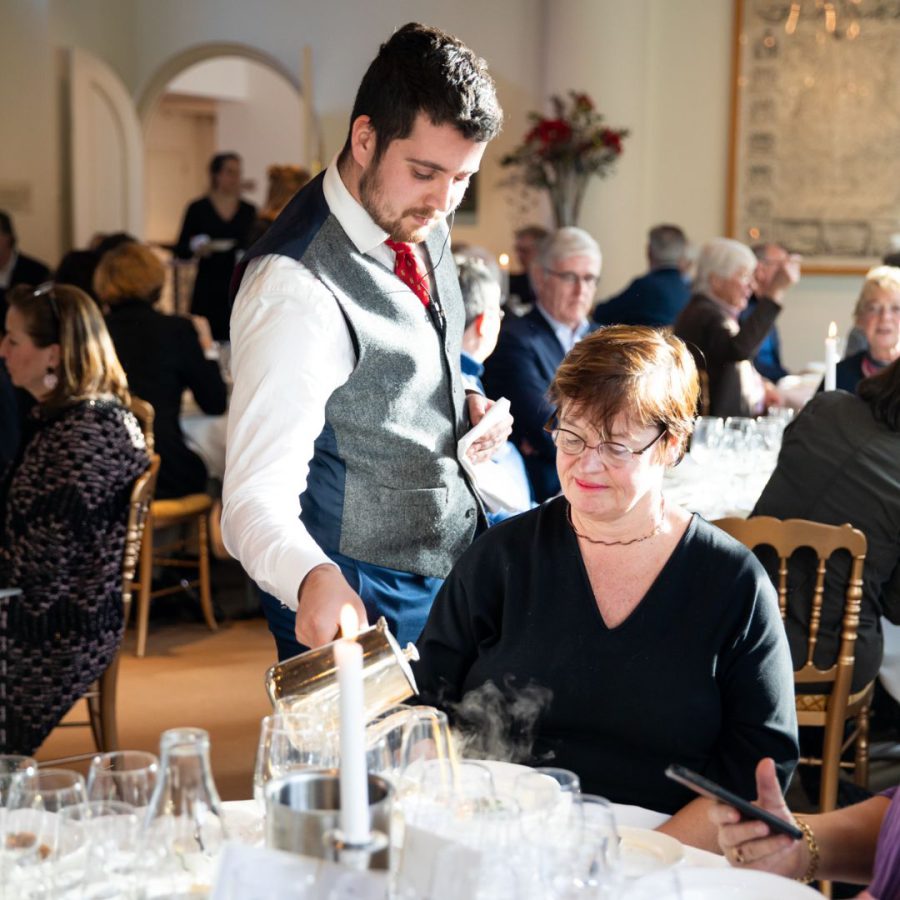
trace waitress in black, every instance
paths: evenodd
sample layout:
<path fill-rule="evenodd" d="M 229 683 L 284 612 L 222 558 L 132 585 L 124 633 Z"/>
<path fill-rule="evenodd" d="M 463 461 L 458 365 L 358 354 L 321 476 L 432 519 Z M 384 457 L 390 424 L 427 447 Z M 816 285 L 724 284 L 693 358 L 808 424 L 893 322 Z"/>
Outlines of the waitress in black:
<path fill-rule="evenodd" d="M 210 189 L 207 195 L 192 202 L 187 208 L 176 248 L 176 255 L 183 259 L 195 258 L 199 260 L 190 313 L 208 318 L 215 341 L 229 340 L 230 308 L 228 298 L 230 279 L 239 252 L 246 249 L 249 235 L 256 218 L 256 207 L 241 199 L 242 164 L 240 156 L 234 153 L 221 153 L 213 157 L 209 165 Z"/>

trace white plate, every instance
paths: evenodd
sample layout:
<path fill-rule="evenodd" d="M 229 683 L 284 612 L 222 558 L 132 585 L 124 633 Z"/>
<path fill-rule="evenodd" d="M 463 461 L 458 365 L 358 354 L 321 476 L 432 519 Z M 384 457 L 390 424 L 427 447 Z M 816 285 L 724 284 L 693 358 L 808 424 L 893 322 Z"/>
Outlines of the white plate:
<path fill-rule="evenodd" d="M 648 829 L 625 826 L 619 826 L 618 830 L 621 841 L 620 846 L 620 858 L 625 877 L 634 878 L 677 865 L 684 857 L 684 847 L 678 840 L 668 835 Z"/>
<path fill-rule="evenodd" d="M 623 900 L 669 900 L 677 897 L 681 900 L 787 900 L 804 900 L 821 899 L 821 894 L 809 887 L 788 879 L 768 873 L 746 870 L 679 867 L 643 877 L 632 884 L 623 896 Z"/>

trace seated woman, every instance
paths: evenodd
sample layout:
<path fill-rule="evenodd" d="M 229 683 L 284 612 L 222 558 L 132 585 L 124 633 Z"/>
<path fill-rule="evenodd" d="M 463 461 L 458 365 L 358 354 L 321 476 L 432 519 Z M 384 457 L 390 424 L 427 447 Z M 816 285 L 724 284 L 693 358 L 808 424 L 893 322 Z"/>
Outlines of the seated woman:
<path fill-rule="evenodd" d="M 868 347 L 844 358 L 838 364 L 836 370 L 836 389 L 854 393 L 861 379 L 873 375 L 900 357 L 900 268 L 882 265 L 872 269 L 867 273 L 854 312 L 856 325 L 864 334 Z"/>
<path fill-rule="evenodd" d="M 140 428 L 129 410 L 125 378 L 96 303 L 79 289 L 47 284 L 37 289 L 18 287 L 9 292 L 6 331 L 0 350 L 14 385 L 24 388 L 39 401 L 28 421 L 28 433 L 17 464 L 0 473 L 0 586 L 21 588 L 21 595 L 0 602 L 0 752 L 32 754 L 68 710 L 108 666 L 123 636 L 122 569 L 127 517 L 133 482 L 150 465 Z"/>
<path fill-rule="evenodd" d="M 900 795 L 896 787 L 861 803 L 822 814 L 795 819 L 788 809 L 776 778 L 771 759 L 762 759 L 756 770 L 758 805 L 785 820 L 800 825 L 806 839 L 794 842 L 790 837 L 772 834 L 766 825 L 757 821 L 742 820 L 738 812 L 725 804 L 715 804 L 708 814 L 718 830 L 717 839 L 722 852 L 732 866 L 762 870 L 807 882 L 817 879 L 835 880 L 868 886 L 867 890 L 857 896 L 869 900 L 885 900 L 900 897 Z"/>
<path fill-rule="evenodd" d="M 157 498 L 173 498 L 206 491 L 207 471 L 203 460 L 186 446 L 179 421 L 183 390 L 190 389 L 200 408 L 209 415 L 220 415 L 226 411 L 227 395 L 217 362 L 205 359 L 203 341 L 211 348 L 212 340 L 205 322 L 160 313 L 152 308 L 160 296 L 165 276 L 164 266 L 150 248 L 140 243 L 127 243 L 105 253 L 95 273 L 95 287 L 101 302 L 110 306 L 106 324 L 133 394 L 151 403 L 155 410 L 154 432 L 156 452 L 162 457 L 156 493 Z"/>
<path fill-rule="evenodd" d="M 848 521 L 866 534 L 867 548 L 852 690 L 859 690 L 877 676 L 883 653 L 881 616 L 900 625 L 900 360 L 857 386 L 858 396 L 838 391 L 818 394 L 786 428 L 777 466 L 752 512 L 781 519 L 800 518 L 837 526 Z M 789 569 L 786 629 L 795 667 L 805 662 L 809 624 L 809 602 L 816 579 L 816 557 L 812 552 L 797 551 Z M 823 607 L 815 661 L 825 669 L 834 662 L 840 641 L 844 598 L 851 563 L 848 553 L 833 555 L 826 571 Z M 771 548 L 760 547 L 758 554 L 772 577 L 777 574 L 778 560 Z"/>
<path fill-rule="evenodd" d="M 698 364 L 708 374 L 709 414 L 715 416 L 751 416 L 764 411 L 768 402 L 769 388 L 751 363 L 781 312 L 785 291 L 799 279 L 799 259 L 789 256 L 765 272 L 765 282 L 757 285 L 754 274 L 759 263 L 750 248 L 730 238 L 715 238 L 701 247 L 697 261 L 693 295 L 673 326 L 674 333 L 688 344 Z M 757 292 L 755 308 L 744 319 L 740 318 L 756 288 Z"/>
<path fill-rule="evenodd" d="M 424 700 L 458 713 L 463 700 L 490 681 L 515 706 L 517 693 L 537 685 L 553 693 L 537 720 L 533 749 L 523 762 L 569 768 L 580 776 L 584 791 L 674 814 L 662 829 L 697 846 L 715 846 L 703 800 L 665 778 L 666 764 L 679 761 L 746 795 L 754 786 L 748 773 L 761 754 L 774 756 L 785 784 L 797 762 L 796 721 L 790 659 L 772 584 L 753 554 L 701 518 L 665 501 L 661 489 L 665 470 L 682 459 L 699 393 L 696 368 L 686 346 L 671 334 L 646 327 L 610 326 L 578 342 L 560 366 L 549 391 L 558 411 L 549 426 L 558 451 L 557 466 L 564 495 L 485 532 L 459 560 L 439 593 L 418 646 L 422 658 L 414 669 Z"/>

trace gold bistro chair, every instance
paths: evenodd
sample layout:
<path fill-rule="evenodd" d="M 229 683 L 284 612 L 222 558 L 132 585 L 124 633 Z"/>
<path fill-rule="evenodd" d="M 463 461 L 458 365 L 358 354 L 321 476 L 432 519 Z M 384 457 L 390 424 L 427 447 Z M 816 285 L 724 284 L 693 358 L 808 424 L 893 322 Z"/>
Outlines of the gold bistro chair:
<path fill-rule="evenodd" d="M 151 599 L 198 587 L 202 612 L 207 625 L 212 632 L 218 629 L 212 606 L 209 561 L 208 516 L 213 504 L 212 498 L 204 493 L 171 499 L 155 500 L 151 504 L 147 530 L 141 548 L 138 590 L 136 656 L 145 656 Z M 182 581 L 179 585 L 152 590 L 152 574 L 154 566 L 197 569 L 197 578 Z M 153 425 L 155 415 L 152 405 L 142 399 L 132 396 L 131 409 L 141 425 L 149 450 L 154 448 Z M 174 552 L 187 550 L 191 535 L 184 535 L 184 529 L 191 526 L 196 529 L 197 560 L 171 556 Z M 154 546 L 154 531 L 173 527 L 180 529 L 183 535 L 162 546 Z"/>
<path fill-rule="evenodd" d="M 122 571 L 122 597 L 124 622 L 128 621 L 131 606 L 134 578 L 141 551 L 142 540 L 156 483 L 160 462 L 158 455 L 152 454 L 150 467 L 137 478 L 132 489 L 126 532 Z M 87 703 L 88 720 L 65 722 L 56 727 L 77 727 L 90 726 L 97 752 L 111 752 L 119 749 L 116 709 L 118 672 L 121 648 L 116 653 L 106 670 L 83 696 Z M 60 763 L 72 759 L 49 761 Z"/>
<path fill-rule="evenodd" d="M 854 694 L 850 694 L 862 591 L 862 576 L 867 544 L 865 534 L 848 524 L 834 526 L 798 519 L 780 520 L 766 515 L 747 519 L 729 518 L 717 520 L 715 524 L 751 549 L 761 545 L 773 546 L 779 558 L 777 589 L 782 619 L 786 614 L 788 563 L 790 556 L 799 548 L 812 548 L 818 556 L 815 584 L 811 604 L 806 661 L 794 674 L 798 725 L 824 728 L 822 757 L 801 757 L 800 764 L 822 766 L 819 806 L 821 813 L 836 808 L 839 772 L 841 768 L 852 770 L 856 785 L 866 787 L 868 780 L 868 741 L 869 715 L 874 686 L 873 681 Z M 825 572 L 828 558 L 839 549 L 848 551 L 852 558 L 843 611 L 840 645 L 834 663 L 827 669 L 818 669 L 813 661 L 820 629 Z M 854 761 L 842 761 L 843 753 L 855 744 Z M 844 737 L 846 721 L 854 722 L 849 736 Z M 807 694 L 802 689 L 819 689 Z"/>

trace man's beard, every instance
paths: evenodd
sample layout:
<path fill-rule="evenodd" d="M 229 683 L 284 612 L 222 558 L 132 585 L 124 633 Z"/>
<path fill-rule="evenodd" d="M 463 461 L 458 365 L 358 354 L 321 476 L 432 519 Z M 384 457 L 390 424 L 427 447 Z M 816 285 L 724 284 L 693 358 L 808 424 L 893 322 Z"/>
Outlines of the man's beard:
<path fill-rule="evenodd" d="M 393 217 L 382 187 L 379 164 L 361 173 L 359 184 L 359 192 L 362 205 L 373 221 L 395 241 L 407 243 L 418 243 L 424 240 L 437 223 L 446 216 L 435 217 L 436 210 L 429 208 L 412 208 L 404 210 L 399 216 Z M 430 220 L 428 224 L 422 225 L 408 221 L 412 216 L 419 216 Z"/>

